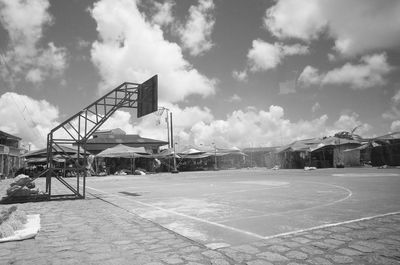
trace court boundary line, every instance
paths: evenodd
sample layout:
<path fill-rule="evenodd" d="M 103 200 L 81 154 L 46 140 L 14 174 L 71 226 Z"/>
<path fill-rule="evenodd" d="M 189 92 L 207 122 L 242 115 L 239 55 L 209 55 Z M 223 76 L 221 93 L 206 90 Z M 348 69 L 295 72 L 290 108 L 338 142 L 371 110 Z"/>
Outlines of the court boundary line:
<path fill-rule="evenodd" d="M 311 231 L 321 229 L 333 227 L 357 222 L 366 221 L 378 218 L 380 218 L 388 216 L 400 214 L 400 211 L 395 211 L 397 212 L 392 212 L 384 214 L 382 214 L 366 217 L 340 222 L 328 224 L 321 225 L 304 229 L 301 229 L 289 232 L 282 233 L 270 236 L 267 236 L 263 238 L 265 239 L 270 239 L 278 237 L 288 236 L 292 235 Z"/>

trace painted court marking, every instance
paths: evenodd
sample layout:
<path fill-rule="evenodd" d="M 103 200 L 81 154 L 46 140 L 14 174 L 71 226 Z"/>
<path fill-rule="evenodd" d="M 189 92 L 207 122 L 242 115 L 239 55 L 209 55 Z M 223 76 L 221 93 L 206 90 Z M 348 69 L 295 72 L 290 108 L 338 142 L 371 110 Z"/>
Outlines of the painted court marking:
<path fill-rule="evenodd" d="M 111 195 L 111 197 L 116 197 L 124 199 L 135 203 L 144 206 L 158 210 L 163 212 L 172 214 L 197 221 L 203 223 L 211 225 L 232 231 L 239 233 L 259 239 L 269 239 L 283 236 L 292 235 L 304 232 L 320 229 L 338 226 L 351 223 L 362 221 L 370 220 L 376 218 L 388 216 L 393 215 L 400 214 L 400 211 L 383 214 L 366 217 L 335 223 L 321 225 L 308 228 L 278 234 L 270 236 L 264 236 L 251 232 L 211 221 L 181 213 L 171 210 L 155 206 L 151 204 L 146 203 L 134 200 L 128 197 L 110 193 L 94 188 L 86 187 L 93 190 L 107 195 Z M 350 192 L 348 196 L 339 200 L 334 202 L 335 203 L 342 201 L 350 197 L 352 193 L 349 189 L 342 187 Z"/>
<path fill-rule="evenodd" d="M 339 173 L 341 174 L 332 174 L 332 176 L 339 177 L 378 177 L 395 176 L 400 176 L 400 174 L 392 173 L 343 173 L 345 174 Z"/>
<path fill-rule="evenodd" d="M 122 196 L 115 194 L 111 194 L 107 192 L 97 189 L 86 186 L 87 188 L 109 195 L 113 195 L 113 197 L 117 197 L 120 198 L 148 207 L 164 212 L 169 213 L 180 216 L 200 222 L 219 227 L 236 232 L 244 234 L 260 239 L 264 239 L 264 236 L 258 234 L 228 226 L 196 217 L 177 212 L 172 210 L 166 209 L 149 204 L 137 201 L 127 197 Z"/>
<path fill-rule="evenodd" d="M 396 211 L 398 212 L 394 212 L 383 214 L 377 215 L 356 219 L 340 222 L 329 224 L 322 225 L 309 228 L 292 231 L 290 232 L 282 233 L 270 236 L 264 237 L 264 239 L 269 239 L 284 236 L 292 235 L 296 234 L 325 228 L 334 227 L 346 224 L 354 223 L 356 222 L 365 221 L 377 218 L 400 214 L 400 211 Z"/>
<path fill-rule="evenodd" d="M 336 204 L 346 200 L 350 198 L 353 194 L 351 190 L 345 187 L 337 185 L 318 182 L 306 181 L 300 181 L 302 182 L 319 184 L 329 186 L 335 187 L 346 191 L 348 194 L 344 197 L 335 201 L 319 205 L 313 206 L 308 208 L 289 210 L 284 212 L 272 213 L 265 214 L 256 216 L 251 216 L 233 219 L 223 220 L 225 221 L 219 221 L 223 223 L 234 221 L 244 220 L 253 219 L 275 215 L 285 214 L 294 212 L 305 211 L 314 209 L 321 208 Z"/>

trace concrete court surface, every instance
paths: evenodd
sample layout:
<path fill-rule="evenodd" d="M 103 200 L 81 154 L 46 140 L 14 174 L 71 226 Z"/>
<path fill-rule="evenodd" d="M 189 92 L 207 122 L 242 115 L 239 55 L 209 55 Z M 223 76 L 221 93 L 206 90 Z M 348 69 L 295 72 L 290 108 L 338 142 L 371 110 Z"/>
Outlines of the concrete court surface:
<path fill-rule="evenodd" d="M 356 168 L 334 169 L 318 169 L 313 171 L 295 170 L 271 170 L 265 169 L 251 169 L 191 172 L 181 172 L 177 174 L 164 173 L 141 176 L 119 176 L 91 177 L 87 179 L 87 192 L 126 210 L 137 214 L 191 239 L 213 248 L 242 244 L 256 240 L 287 234 L 293 234 L 310 229 L 335 225 L 356 220 L 400 212 L 400 169 Z"/>

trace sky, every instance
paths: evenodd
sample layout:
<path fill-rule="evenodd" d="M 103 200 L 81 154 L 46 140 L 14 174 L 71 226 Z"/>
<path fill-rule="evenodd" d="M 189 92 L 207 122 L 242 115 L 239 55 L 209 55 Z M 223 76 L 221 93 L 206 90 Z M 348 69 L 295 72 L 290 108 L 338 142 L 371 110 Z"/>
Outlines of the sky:
<path fill-rule="evenodd" d="M 129 0 L 69 1 L 53 0 L 0 0 L 0 130 L 21 137 L 24 145 L 33 149 L 45 147 L 47 133 L 53 128 L 123 82 L 142 83 L 157 73 L 159 84 L 159 106 L 169 109 L 173 114 L 175 142 L 182 146 L 188 144 L 246 148 L 284 145 L 300 139 L 331 136 L 340 131 L 350 131 L 357 127 L 355 133 L 365 137 L 373 137 L 400 130 L 400 0 L 274 0 L 190 0 L 185 1 Z M 137 119 L 134 110 L 120 108 L 100 129 L 120 128 L 129 133 L 160 140 L 167 140 L 166 111 Z"/>

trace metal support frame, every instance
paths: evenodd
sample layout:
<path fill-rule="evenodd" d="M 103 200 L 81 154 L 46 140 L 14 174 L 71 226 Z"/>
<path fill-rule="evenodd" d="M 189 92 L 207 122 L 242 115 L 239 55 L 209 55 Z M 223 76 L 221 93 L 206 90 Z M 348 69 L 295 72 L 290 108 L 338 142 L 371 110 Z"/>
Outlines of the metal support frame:
<path fill-rule="evenodd" d="M 85 198 L 87 167 L 87 159 L 86 142 L 101 125 L 117 110 L 121 108 L 137 108 L 138 94 L 138 89 L 141 84 L 125 82 L 91 104 L 56 127 L 51 130 L 47 137 L 47 164 L 46 187 L 46 193 L 49 199 L 53 197 L 62 197 Z M 72 192 L 72 194 L 60 195 L 52 195 L 52 178 L 56 178 L 60 182 Z M 60 155 L 67 161 L 75 161 L 73 167 L 67 167 L 57 168 L 53 160 L 53 150 Z M 64 151 L 61 145 L 69 145 L 73 144 L 77 146 L 77 155 L 72 155 Z M 66 179 L 67 172 L 76 178 L 76 182 Z"/>

